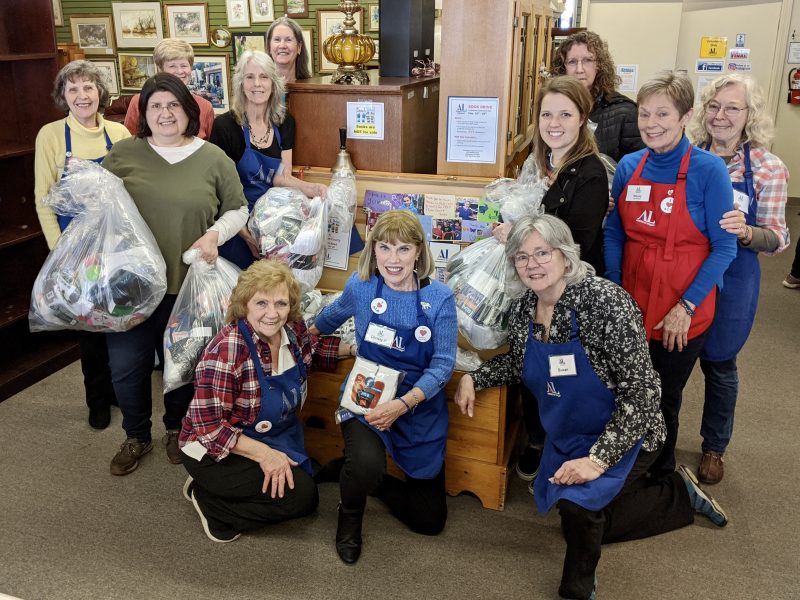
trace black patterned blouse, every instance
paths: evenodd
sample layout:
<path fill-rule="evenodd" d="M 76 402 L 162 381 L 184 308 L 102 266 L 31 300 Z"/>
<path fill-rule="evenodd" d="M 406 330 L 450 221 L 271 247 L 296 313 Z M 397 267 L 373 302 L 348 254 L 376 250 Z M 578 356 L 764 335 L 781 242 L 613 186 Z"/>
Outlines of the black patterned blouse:
<path fill-rule="evenodd" d="M 580 340 L 597 375 L 616 395 L 616 407 L 607 425 L 589 453 L 612 467 L 644 435 L 643 450 L 656 451 L 665 438 L 666 430 L 660 407 L 660 380 L 651 363 L 644 331 L 642 315 L 632 298 L 619 286 L 603 278 L 590 276 L 579 283 L 568 287 L 554 308 L 549 335 L 549 343 L 563 343 L 568 342 L 571 328 L 570 311 L 576 311 Z M 529 289 L 523 297 L 511 303 L 509 319 L 509 352 L 493 357 L 471 373 L 476 390 L 503 384 L 520 383 L 529 323 L 534 320 L 537 298 Z M 544 329 L 542 325 L 534 323 L 533 334 L 541 342 Z"/>

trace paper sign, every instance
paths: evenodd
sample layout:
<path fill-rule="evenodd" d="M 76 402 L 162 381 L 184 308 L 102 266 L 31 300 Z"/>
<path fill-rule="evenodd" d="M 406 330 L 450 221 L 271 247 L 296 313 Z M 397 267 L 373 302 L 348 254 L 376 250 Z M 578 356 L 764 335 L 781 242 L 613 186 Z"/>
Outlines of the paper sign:
<path fill-rule="evenodd" d="M 460 252 L 461 248 L 458 244 L 454 244 L 432 241 L 429 245 L 434 261 L 435 266 L 440 267 L 445 267 L 452 258 Z"/>
<path fill-rule="evenodd" d="M 701 37 L 700 58 L 725 58 L 727 47 L 727 37 Z"/>
<path fill-rule="evenodd" d="M 498 124 L 499 120 L 499 99 L 495 97 L 469 97 L 454 96 L 448 97 L 446 161 L 451 162 L 474 163 L 487 163 L 492 164 L 496 162 Z"/>
<path fill-rule="evenodd" d="M 479 200 L 478 215 L 478 221 L 492 223 L 499 222 L 500 213 L 499 209 L 499 205 L 495 202 L 488 201 L 484 198 Z"/>
<path fill-rule="evenodd" d="M 800 64 L 800 42 L 790 42 L 788 50 L 787 63 L 792 64 Z"/>
<path fill-rule="evenodd" d="M 733 72 L 741 73 L 744 72 L 752 72 L 752 63 L 748 60 L 740 60 L 738 61 L 729 61 L 727 65 L 727 70 Z"/>
<path fill-rule="evenodd" d="M 696 88 L 695 99 L 696 104 L 700 101 L 702 91 L 718 77 L 714 75 L 702 75 L 698 77 Z"/>
<path fill-rule="evenodd" d="M 347 137 L 353 139 L 384 140 L 384 104 L 368 101 L 364 102 L 347 102 Z"/>
<path fill-rule="evenodd" d="M 621 92 L 635 92 L 637 88 L 639 64 L 629 64 L 627 65 L 617 65 L 617 75 L 621 78 L 621 83 L 618 89 Z"/>
<path fill-rule="evenodd" d="M 719 73 L 723 72 L 725 61 L 723 60 L 697 60 L 695 72 L 700 73 L 711 72 L 715 72 Z"/>
<path fill-rule="evenodd" d="M 729 51 L 729 60 L 750 60 L 750 49 L 746 48 L 731 48 Z"/>
<path fill-rule="evenodd" d="M 352 231 L 352 227 L 349 221 L 343 223 L 338 219 L 334 217 L 329 218 L 328 226 L 327 248 L 324 266 L 344 270 L 348 268 L 350 241 Z"/>
<path fill-rule="evenodd" d="M 424 213 L 436 219 L 452 219 L 456 217 L 456 199 L 454 195 L 432 194 L 426 194 L 425 199 Z"/>
<path fill-rule="evenodd" d="M 462 225 L 461 240 L 464 242 L 472 242 L 487 238 L 491 236 L 492 227 L 492 223 L 485 223 L 477 221 L 463 220 Z"/>

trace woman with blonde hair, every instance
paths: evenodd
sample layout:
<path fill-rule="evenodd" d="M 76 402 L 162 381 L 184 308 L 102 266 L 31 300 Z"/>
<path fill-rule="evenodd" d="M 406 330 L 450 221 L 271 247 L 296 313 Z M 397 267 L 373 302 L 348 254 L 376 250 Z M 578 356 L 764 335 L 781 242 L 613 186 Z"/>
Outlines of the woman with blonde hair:
<path fill-rule="evenodd" d="M 734 209 L 724 213 L 720 222 L 723 229 L 737 238 L 737 256 L 725 272 L 717 303 L 716 313 L 700 355 L 700 364 L 705 377 L 705 400 L 701 428 L 702 452 L 698 473 L 701 482 L 717 484 L 724 476 L 723 455 L 731 439 L 738 388 L 736 357 L 748 338 L 757 310 L 760 279 L 759 252 L 774 255 L 786 249 L 790 240 L 785 218 L 789 173 L 782 161 L 767 150 L 772 138 L 772 121 L 766 109 L 762 92 L 753 79 L 735 73 L 718 77 L 702 91 L 700 103 L 688 130 L 696 144 L 725 160 L 734 191 Z"/>

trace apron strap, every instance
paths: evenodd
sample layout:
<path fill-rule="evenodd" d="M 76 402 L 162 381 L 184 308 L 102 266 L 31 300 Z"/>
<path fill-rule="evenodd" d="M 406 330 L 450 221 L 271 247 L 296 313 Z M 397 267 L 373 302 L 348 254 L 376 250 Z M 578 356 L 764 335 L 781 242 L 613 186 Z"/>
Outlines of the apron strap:
<path fill-rule="evenodd" d="M 756 216 L 755 212 L 757 208 L 757 196 L 754 185 L 754 179 L 750 157 L 750 146 L 747 141 L 743 146 L 745 169 L 744 178 L 749 199 L 750 199 L 747 214 L 746 212 L 747 221 L 750 222 L 750 217 L 752 217 L 752 223 L 748 223 L 754 225 Z"/>
<path fill-rule="evenodd" d="M 72 154 L 71 131 L 65 119 L 64 127 L 65 129 L 65 142 L 66 154 L 65 153 L 66 159 L 71 158 Z"/>

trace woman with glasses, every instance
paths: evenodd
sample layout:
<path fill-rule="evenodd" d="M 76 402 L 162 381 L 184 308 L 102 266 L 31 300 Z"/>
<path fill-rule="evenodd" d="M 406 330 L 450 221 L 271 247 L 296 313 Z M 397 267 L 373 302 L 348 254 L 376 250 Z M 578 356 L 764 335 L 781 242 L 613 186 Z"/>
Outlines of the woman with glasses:
<path fill-rule="evenodd" d="M 560 45 L 555 54 L 551 70 L 553 75 L 571 75 L 577 78 L 590 93 L 594 105 L 589 116 L 600 153 L 607 155 L 618 162 L 625 154 L 641 149 L 644 145 L 638 132 L 636 105 L 633 101 L 617 92 L 616 88 L 620 80 L 606 42 L 595 33 L 588 31 L 583 31 L 571 35 Z"/>
<path fill-rule="evenodd" d="M 509 352 L 495 356 L 461 379 L 454 399 L 463 414 L 472 416 L 476 389 L 523 382 L 539 399 L 539 412 L 546 435 L 540 473 L 533 486 L 538 511 L 545 512 L 557 505 L 567 546 L 559 592 L 561 598 L 596 598 L 596 571 L 602 544 L 642 538 L 677 529 L 693 522 L 695 512 L 701 512 L 719 527 L 727 524 L 727 516 L 717 503 L 702 491 L 690 471 L 684 467 L 661 478 L 647 478 L 647 470 L 656 458 L 665 436 L 664 420 L 659 409 L 659 379 L 651 364 L 640 313 L 631 297 L 617 285 L 595 275 L 591 266 L 582 260 L 566 224 L 553 216 L 522 217 L 512 228 L 505 250 L 518 278 L 529 289 L 509 310 Z"/>
<path fill-rule="evenodd" d="M 154 236 L 166 264 L 167 274 L 167 293 L 150 318 L 129 331 L 106 334 L 113 384 L 122 414 L 126 438 L 111 463 L 111 474 L 126 475 L 137 468 L 141 457 L 152 449 L 151 430 L 152 399 L 151 380 L 154 353 L 162 353 L 163 335 L 172 308 L 188 269 L 182 261 L 182 253 L 190 248 L 198 248 L 207 262 L 214 262 L 218 254 L 217 248 L 239 231 L 247 220 L 246 201 L 234 166 L 220 149 L 198 137 L 200 125 L 200 108 L 184 83 L 173 74 L 159 73 L 145 82 L 139 97 L 139 119 L 137 136 L 117 142 L 103 161 L 104 167 L 120 178 Z M 164 394 L 165 414 L 163 420 L 167 431 L 164 440 L 168 461 L 178 465 L 184 458 L 177 444 L 182 421 L 193 395 L 193 385 L 189 384 Z"/>
<path fill-rule="evenodd" d="M 767 150 L 772 137 L 772 121 L 766 110 L 762 92 L 752 78 L 732 74 L 719 77 L 703 90 L 699 107 L 690 126 L 690 134 L 697 145 L 725 160 L 734 191 L 734 209 L 723 214 L 719 225 L 737 239 L 737 256 L 725 272 L 713 323 L 709 329 L 700 357 L 700 364 L 705 377 L 705 401 L 701 427 L 702 453 L 698 471 L 700 480 L 709 484 L 719 483 L 724 475 L 723 456 L 731 439 L 738 388 L 736 356 L 748 338 L 756 314 L 760 280 L 759 252 L 774 256 L 789 245 L 789 234 L 785 220 L 788 183 L 788 171 L 780 159 Z"/>

